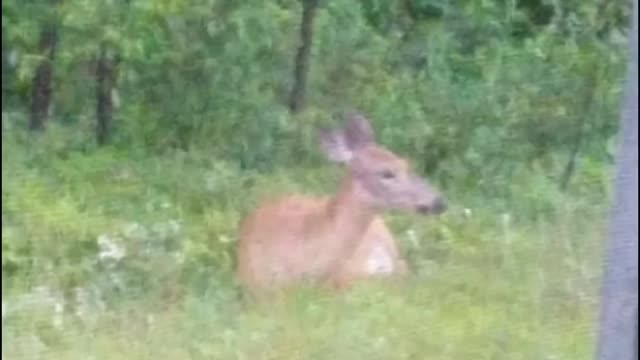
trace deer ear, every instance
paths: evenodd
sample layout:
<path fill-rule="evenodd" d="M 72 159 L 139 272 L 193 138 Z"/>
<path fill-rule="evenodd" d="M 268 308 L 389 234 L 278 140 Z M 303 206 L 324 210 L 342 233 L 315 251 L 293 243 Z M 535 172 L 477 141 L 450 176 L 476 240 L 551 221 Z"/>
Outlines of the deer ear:
<path fill-rule="evenodd" d="M 332 130 L 324 129 L 320 131 L 320 147 L 327 158 L 331 161 L 339 163 L 347 163 L 351 160 L 353 153 L 348 143 L 344 132 L 340 130 Z"/>
<path fill-rule="evenodd" d="M 351 115 L 347 120 L 345 126 L 344 134 L 347 145 L 352 151 L 365 146 L 375 143 L 375 133 L 368 119 L 362 115 L 357 113 Z"/>

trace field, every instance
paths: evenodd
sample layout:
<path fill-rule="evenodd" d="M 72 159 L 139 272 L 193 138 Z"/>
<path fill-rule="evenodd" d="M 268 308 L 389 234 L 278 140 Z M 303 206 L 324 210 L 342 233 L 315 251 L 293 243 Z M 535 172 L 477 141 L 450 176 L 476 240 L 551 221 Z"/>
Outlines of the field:
<path fill-rule="evenodd" d="M 57 138 L 44 138 L 39 146 L 3 141 L 3 182 L 3 266 L 7 269 L 35 259 L 50 262 L 36 267 L 53 270 L 3 279 L 3 357 L 9 359 L 169 359 L 173 358 L 242 359 L 586 359 L 593 352 L 601 260 L 609 202 L 592 203 L 574 195 L 555 194 L 508 210 L 480 194 L 447 192 L 453 207 L 439 219 L 391 213 L 388 217 L 414 272 L 404 284 L 364 283 L 354 290 L 337 296 L 303 288 L 295 296 L 262 306 L 244 304 L 233 279 L 235 230 L 242 215 L 266 194 L 302 191 L 313 193 L 331 192 L 335 187 L 341 170 L 329 165 L 289 168 L 266 174 L 243 172 L 206 154 L 173 152 L 157 156 L 124 154 L 108 149 L 85 154 L 69 152 L 63 157 L 54 156 Z M 543 177 L 528 177 L 513 185 L 530 192 L 545 186 Z"/>

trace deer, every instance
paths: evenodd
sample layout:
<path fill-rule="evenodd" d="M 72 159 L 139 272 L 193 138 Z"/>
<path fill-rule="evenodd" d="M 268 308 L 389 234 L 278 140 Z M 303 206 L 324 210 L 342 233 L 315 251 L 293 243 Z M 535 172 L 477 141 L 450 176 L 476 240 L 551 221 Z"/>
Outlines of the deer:
<path fill-rule="evenodd" d="M 262 294 L 277 290 L 283 290 L 302 283 L 325 286 L 330 289 L 347 289 L 357 281 L 365 279 L 407 275 L 410 271 L 406 260 L 401 256 L 395 239 L 382 217 L 385 211 L 397 210 L 425 215 L 439 215 L 446 211 L 447 203 L 443 196 L 425 179 L 418 176 L 407 160 L 378 144 L 370 121 L 362 114 L 356 113 L 347 117 L 340 129 L 320 129 L 319 146 L 328 160 L 345 166 L 346 170 L 340 185 L 333 196 L 316 197 L 296 194 L 265 200 L 241 222 L 237 247 L 237 278 L 241 286 L 253 294 Z"/>

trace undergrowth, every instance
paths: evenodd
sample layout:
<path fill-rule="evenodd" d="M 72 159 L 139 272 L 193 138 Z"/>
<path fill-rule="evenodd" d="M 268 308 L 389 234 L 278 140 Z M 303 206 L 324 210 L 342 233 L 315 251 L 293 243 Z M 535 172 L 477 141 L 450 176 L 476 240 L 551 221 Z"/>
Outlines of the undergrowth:
<path fill-rule="evenodd" d="M 3 241 L 3 358 L 14 359 L 424 359 L 583 359 L 591 357 L 601 262 L 601 249 L 608 210 L 606 176 L 597 179 L 587 165 L 576 177 L 575 191 L 560 192 L 553 180 L 534 171 L 513 176 L 509 197 L 497 197 L 452 183 L 440 183 L 452 206 L 444 216 L 431 218 L 395 213 L 386 215 L 412 268 L 412 275 L 403 283 L 366 282 L 339 296 L 305 288 L 283 300 L 261 305 L 246 304 L 234 280 L 236 230 L 240 220 L 260 199 L 280 193 L 299 192 L 318 194 L 335 190 L 341 169 L 313 160 L 264 172 L 243 170 L 221 158 L 211 157 L 205 148 L 156 154 L 119 151 L 113 148 L 80 150 L 50 134 L 31 142 L 14 134 L 3 139 L 2 237 Z"/>

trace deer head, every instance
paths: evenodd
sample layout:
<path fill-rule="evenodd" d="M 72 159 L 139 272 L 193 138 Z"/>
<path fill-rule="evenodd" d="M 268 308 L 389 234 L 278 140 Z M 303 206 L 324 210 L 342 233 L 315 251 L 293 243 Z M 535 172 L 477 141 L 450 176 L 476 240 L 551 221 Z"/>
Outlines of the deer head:
<path fill-rule="evenodd" d="M 412 169 L 408 161 L 376 143 L 374 132 L 368 120 L 362 115 L 356 114 L 349 117 L 342 129 L 323 130 L 320 135 L 320 142 L 321 148 L 329 160 L 347 165 L 349 179 L 362 190 L 359 193 L 362 201 L 377 209 L 395 209 L 413 211 L 423 214 L 440 214 L 446 210 L 446 203 L 442 196 L 425 180 L 418 176 Z"/>

